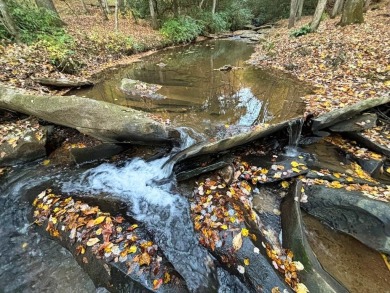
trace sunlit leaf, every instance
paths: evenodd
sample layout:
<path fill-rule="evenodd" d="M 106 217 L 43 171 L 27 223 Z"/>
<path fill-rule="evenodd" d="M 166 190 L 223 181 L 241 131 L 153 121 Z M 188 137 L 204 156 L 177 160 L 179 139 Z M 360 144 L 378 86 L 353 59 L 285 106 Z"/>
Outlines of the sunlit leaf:
<path fill-rule="evenodd" d="M 250 262 L 249 258 L 245 258 L 244 260 L 244 264 L 247 266 L 249 266 Z"/>
<path fill-rule="evenodd" d="M 241 248 L 243 243 L 242 236 L 241 232 L 239 233 L 234 237 L 232 242 L 234 250 L 238 251 Z"/>
<path fill-rule="evenodd" d="M 91 238 L 87 241 L 86 245 L 88 246 L 92 246 L 101 241 L 100 240 L 99 238 Z"/>

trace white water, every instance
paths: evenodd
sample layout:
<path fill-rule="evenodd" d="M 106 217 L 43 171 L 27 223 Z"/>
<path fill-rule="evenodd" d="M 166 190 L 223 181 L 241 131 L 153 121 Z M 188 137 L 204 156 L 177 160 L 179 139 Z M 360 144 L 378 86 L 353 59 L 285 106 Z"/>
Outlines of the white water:
<path fill-rule="evenodd" d="M 133 159 L 121 167 L 105 163 L 82 174 L 81 178 L 63 184 L 62 189 L 66 193 L 79 192 L 94 194 L 107 193 L 121 198 L 127 203 L 129 208 L 128 213 L 134 218 L 144 224 L 154 237 L 154 242 L 163 250 L 164 254 L 185 279 L 190 290 L 207 286 L 209 270 L 207 265 L 210 261 L 207 251 L 199 245 L 190 217 L 190 208 L 187 199 L 172 191 L 174 181 L 171 177 L 173 165 L 169 164 L 163 167 L 169 157 L 148 162 L 139 158 Z M 186 129 L 181 129 L 182 146 L 189 146 L 196 141 L 188 136 Z"/>
<path fill-rule="evenodd" d="M 298 143 L 301 136 L 303 124 L 304 123 L 303 119 L 301 119 L 293 122 L 289 122 L 288 128 L 287 128 L 289 136 L 289 142 L 288 146 L 285 147 L 285 155 L 288 157 L 296 157 L 300 154 L 299 153 L 297 149 Z"/>

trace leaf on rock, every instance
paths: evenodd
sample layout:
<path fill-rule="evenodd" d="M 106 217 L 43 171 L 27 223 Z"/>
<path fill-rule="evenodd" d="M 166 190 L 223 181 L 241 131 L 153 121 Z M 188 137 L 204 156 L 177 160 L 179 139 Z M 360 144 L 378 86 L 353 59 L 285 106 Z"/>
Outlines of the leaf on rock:
<path fill-rule="evenodd" d="M 94 237 L 96 238 L 91 238 L 87 241 L 86 245 L 88 246 L 92 246 L 101 241 L 99 240 L 101 239 Z"/>
<path fill-rule="evenodd" d="M 241 232 L 237 234 L 233 239 L 233 242 L 232 240 L 234 250 L 237 251 L 242 247 L 243 239 L 242 241 L 242 236 Z"/>

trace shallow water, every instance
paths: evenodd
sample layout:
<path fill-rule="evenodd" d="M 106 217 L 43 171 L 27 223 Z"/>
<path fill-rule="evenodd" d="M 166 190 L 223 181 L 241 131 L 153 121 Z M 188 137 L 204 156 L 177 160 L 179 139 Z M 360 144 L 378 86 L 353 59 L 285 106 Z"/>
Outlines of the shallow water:
<path fill-rule="evenodd" d="M 276 74 L 250 66 L 244 63 L 254 51 L 254 47 L 243 42 L 232 40 L 215 40 L 161 51 L 145 58 L 140 62 L 117 69 L 108 71 L 102 74 L 103 81 L 92 88 L 75 91 L 71 94 L 83 95 L 92 98 L 148 111 L 171 121 L 173 125 L 190 127 L 200 133 L 205 133 L 212 137 L 226 125 L 242 127 L 249 127 L 254 124 L 266 122 L 275 123 L 291 118 L 299 116 L 303 113 L 303 103 L 299 98 L 310 91 L 303 84 L 280 73 Z M 167 99 L 153 101 L 149 99 L 135 99 L 123 93 L 119 88 L 123 77 L 163 86 L 158 92 Z M 215 70 L 225 65 L 231 65 L 238 68 L 230 71 L 221 71 Z"/>

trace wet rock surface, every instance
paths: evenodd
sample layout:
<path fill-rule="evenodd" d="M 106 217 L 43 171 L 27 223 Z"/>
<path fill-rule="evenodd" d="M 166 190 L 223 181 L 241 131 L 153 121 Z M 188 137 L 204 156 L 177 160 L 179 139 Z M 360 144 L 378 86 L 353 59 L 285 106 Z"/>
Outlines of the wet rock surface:
<path fill-rule="evenodd" d="M 47 129 L 39 124 L 37 120 L 33 119 L 27 119 L 29 120 L 20 121 L 16 124 L 10 123 L 0 124 L 1 129 L 0 134 L 1 138 L 0 143 L 0 166 L 8 166 L 20 163 L 33 161 L 46 156 L 46 151 L 45 147 L 46 143 Z"/>
<path fill-rule="evenodd" d="M 389 203 L 371 199 L 359 192 L 350 191 L 346 191 L 342 189 L 334 189 L 313 185 L 306 187 L 305 191 L 308 195 L 308 202 L 302 204 L 302 208 L 310 214 L 319 218 L 333 228 L 353 236 L 373 249 L 386 253 L 390 252 L 389 240 L 390 218 L 390 207 Z"/>

